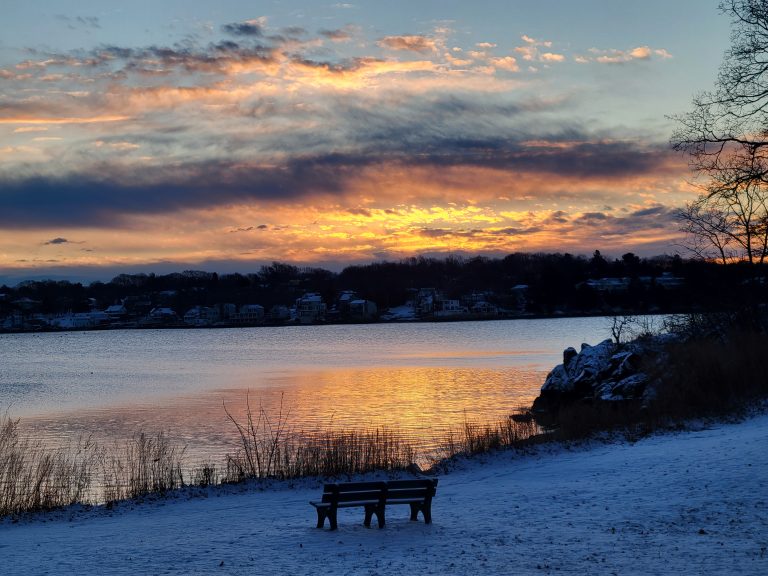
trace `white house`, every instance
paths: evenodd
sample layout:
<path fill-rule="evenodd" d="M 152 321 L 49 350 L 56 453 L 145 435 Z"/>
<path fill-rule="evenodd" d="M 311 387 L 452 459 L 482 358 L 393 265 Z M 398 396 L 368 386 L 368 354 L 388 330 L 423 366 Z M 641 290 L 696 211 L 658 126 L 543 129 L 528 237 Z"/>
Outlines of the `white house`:
<path fill-rule="evenodd" d="M 304 324 L 308 324 L 325 321 L 326 305 L 322 300 L 322 297 L 316 293 L 308 293 L 296 301 L 296 315 L 300 323 Z"/>

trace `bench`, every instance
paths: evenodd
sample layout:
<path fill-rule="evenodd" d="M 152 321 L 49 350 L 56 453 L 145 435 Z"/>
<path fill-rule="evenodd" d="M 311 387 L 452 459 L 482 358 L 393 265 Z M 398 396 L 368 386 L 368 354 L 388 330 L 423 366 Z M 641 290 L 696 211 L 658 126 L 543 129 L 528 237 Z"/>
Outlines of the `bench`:
<path fill-rule="evenodd" d="M 437 479 L 419 479 L 415 480 L 403 480 L 368 482 L 325 484 L 321 500 L 309 502 L 317 511 L 317 528 L 323 528 L 326 517 L 329 521 L 331 531 L 337 529 L 337 509 L 349 507 L 363 507 L 365 511 L 364 525 L 370 528 L 372 517 L 376 515 L 379 528 L 383 528 L 385 524 L 385 509 L 387 505 L 408 504 L 411 510 L 410 519 L 415 522 L 420 511 L 426 524 L 431 523 L 431 502 L 436 493 Z"/>

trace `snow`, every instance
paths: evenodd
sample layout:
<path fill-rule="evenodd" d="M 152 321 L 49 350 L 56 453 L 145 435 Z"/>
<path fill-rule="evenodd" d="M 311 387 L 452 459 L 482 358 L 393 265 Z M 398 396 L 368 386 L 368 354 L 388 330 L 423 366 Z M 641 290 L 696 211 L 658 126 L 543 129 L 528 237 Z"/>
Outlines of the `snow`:
<path fill-rule="evenodd" d="M 122 504 L 112 510 L 75 508 L 0 525 L 0 571 L 6 575 L 25 574 L 366 574 L 768 574 L 768 415 L 759 415 L 740 423 L 703 425 L 693 431 L 660 434 L 637 441 L 594 442 L 579 446 L 542 447 L 530 454 L 507 452 L 457 462 L 440 476 L 431 525 L 408 521 L 408 507 L 388 508 L 386 529 L 364 529 L 362 509 L 340 510 L 338 532 L 315 529 L 316 515 L 308 501 L 320 496 L 320 482 L 278 483 L 263 490 L 251 486 L 198 490 L 169 499 Z"/>

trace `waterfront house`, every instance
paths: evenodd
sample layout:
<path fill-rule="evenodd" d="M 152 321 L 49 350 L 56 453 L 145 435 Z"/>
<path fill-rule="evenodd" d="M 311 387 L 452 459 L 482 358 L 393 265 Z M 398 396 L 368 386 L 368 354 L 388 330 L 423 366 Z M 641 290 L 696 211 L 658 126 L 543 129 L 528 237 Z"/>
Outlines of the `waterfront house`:
<path fill-rule="evenodd" d="M 310 324 L 325 321 L 326 309 L 326 305 L 319 294 L 315 293 L 307 293 L 296 301 L 296 312 L 297 320 L 303 324 Z"/>

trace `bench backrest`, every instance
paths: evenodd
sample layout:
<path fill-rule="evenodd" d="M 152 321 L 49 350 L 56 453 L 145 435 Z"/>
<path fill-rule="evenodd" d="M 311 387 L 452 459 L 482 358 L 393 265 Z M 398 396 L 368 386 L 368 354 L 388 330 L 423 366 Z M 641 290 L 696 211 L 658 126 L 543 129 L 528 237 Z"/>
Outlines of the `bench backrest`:
<path fill-rule="evenodd" d="M 387 500 L 431 498 L 435 495 L 438 479 L 421 479 L 419 480 L 401 480 L 389 481 L 387 484 Z"/>
<path fill-rule="evenodd" d="M 325 484 L 321 502 L 327 503 L 332 502 L 346 502 L 363 501 L 380 500 L 385 493 L 386 482 L 380 481 L 378 482 L 365 482 L 351 483 L 329 484 Z"/>
<path fill-rule="evenodd" d="M 430 498 L 435 495 L 438 479 L 421 479 L 419 480 L 403 480 L 368 482 L 345 483 L 325 484 L 321 502 L 328 503 L 336 502 L 341 503 L 346 502 L 406 499 L 417 499 Z"/>

